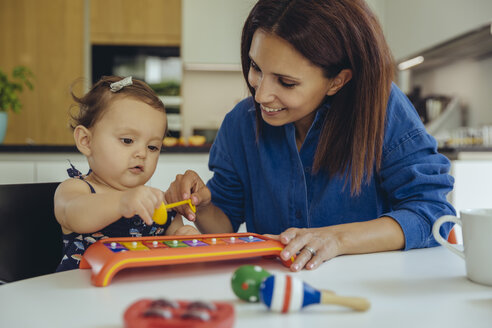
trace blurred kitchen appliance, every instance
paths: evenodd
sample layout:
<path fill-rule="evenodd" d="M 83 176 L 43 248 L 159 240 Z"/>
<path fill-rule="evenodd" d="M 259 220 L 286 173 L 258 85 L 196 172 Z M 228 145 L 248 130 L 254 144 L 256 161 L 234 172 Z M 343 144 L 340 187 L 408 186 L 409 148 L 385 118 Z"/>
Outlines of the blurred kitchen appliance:
<path fill-rule="evenodd" d="M 168 126 L 169 136 L 180 138 L 182 128 L 180 110 L 181 103 L 180 90 L 182 78 L 182 64 L 179 47 L 135 46 L 92 45 L 92 83 L 97 82 L 102 76 L 109 75 L 130 76 L 144 81 L 154 89 L 164 103 L 168 117 Z"/>
<path fill-rule="evenodd" d="M 162 74 L 158 74 L 161 78 L 157 77 L 155 72 L 148 71 L 146 65 L 155 67 L 156 61 L 160 60 L 165 61 L 174 58 L 180 59 L 180 51 L 179 47 L 162 47 L 140 46 L 125 46 L 103 45 L 92 45 L 92 83 L 97 82 L 102 76 L 118 74 L 127 76 L 131 75 L 136 78 L 143 80 L 148 83 L 158 83 L 160 79 L 162 80 Z M 178 64 L 179 76 L 175 76 L 175 72 L 173 72 L 173 68 L 170 68 L 165 72 L 171 75 L 168 79 L 178 80 L 181 81 L 181 68 Z"/>

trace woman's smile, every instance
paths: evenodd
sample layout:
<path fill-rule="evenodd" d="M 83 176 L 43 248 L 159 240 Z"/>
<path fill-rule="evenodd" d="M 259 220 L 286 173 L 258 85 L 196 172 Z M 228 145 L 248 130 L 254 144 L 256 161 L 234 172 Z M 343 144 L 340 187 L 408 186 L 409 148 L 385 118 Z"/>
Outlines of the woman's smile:
<path fill-rule="evenodd" d="M 286 109 L 285 107 L 283 108 L 274 108 L 268 107 L 264 105 L 260 105 L 263 112 L 267 115 L 275 115 L 277 113 Z"/>

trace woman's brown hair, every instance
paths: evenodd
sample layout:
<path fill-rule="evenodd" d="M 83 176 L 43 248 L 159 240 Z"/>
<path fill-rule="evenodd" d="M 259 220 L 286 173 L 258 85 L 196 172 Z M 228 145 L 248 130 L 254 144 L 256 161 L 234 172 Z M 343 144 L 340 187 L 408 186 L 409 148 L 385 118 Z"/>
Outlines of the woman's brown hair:
<path fill-rule="evenodd" d="M 346 183 L 350 183 L 352 195 L 358 194 L 364 181 L 369 182 L 374 169 L 379 170 L 381 160 L 387 102 L 389 97 L 394 71 L 393 59 L 377 19 L 364 0 L 259 0 L 250 13 L 243 28 L 241 44 L 241 58 L 244 77 L 253 96 L 255 91 L 248 82 L 248 75 L 251 63 L 249 52 L 254 32 L 259 29 L 276 35 L 287 41 L 302 55 L 323 70 L 325 77 L 334 78 L 343 69 L 351 69 L 353 78 L 331 98 L 331 107 L 325 119 L 314 159 L 313 171 L 326 170 L 331 177 L 338 174 L 346 176 Z M 259 104 L 255 102 L 258 128 L 261 121 L 261 113 Z"/>
<path fill-rule="evenodd" d="M 124 87 L 120 90 L 116 92 L 111 91 L 110 85 L 115 82 L 121 81 L 124 77 L 116 76 L 104 76 L 96 83 L 95 83 L 87 94 L 80 98 L 74 95 L 73 90 L 71 93 L 72 97 L 77 104 L 78 110 L 76 113 L 71 113 L 71 128 L 74 129 L 77 125 L 81 125 L 87 128 L 91 128 L 101 117 L 112 101 L 119 98 L 126 97 L 130 97 L 144 102 L 155 109 L 165 112 L 165 108 L 163 103 L 151 88 L 145 83 L 136 79 L 132 79 L 132 84 Z"/>

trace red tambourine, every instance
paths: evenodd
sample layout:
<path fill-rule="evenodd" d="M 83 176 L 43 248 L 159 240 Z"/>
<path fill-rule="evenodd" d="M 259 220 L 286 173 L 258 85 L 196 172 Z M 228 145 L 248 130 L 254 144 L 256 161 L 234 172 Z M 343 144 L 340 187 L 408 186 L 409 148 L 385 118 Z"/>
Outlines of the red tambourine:
<path fill-rule="evenodd" d="M 126 310 L 124 314 L 125 328 L 186 328 L 232 328 L 234 321 L 234 308 L 231 304 L 223 302 L 182 301 L 178 301 L 162 299 L 142 299 L 130 305 Z"/>

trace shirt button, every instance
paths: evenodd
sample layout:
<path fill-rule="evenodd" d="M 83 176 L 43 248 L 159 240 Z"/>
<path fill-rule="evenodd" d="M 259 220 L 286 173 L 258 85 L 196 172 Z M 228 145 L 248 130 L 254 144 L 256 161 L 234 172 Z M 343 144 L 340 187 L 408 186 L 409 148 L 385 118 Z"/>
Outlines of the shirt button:
<path fill-rule="evenodd" d="M 297 210 L 295 214 L 295 215 L 297 219 L 301 219 L 302 217 L 302 212 L 298 210 Z"/>
<path fill-rule="evenodd" d="M 312 168 L 308 166 L 309 167 L 305 167 L 304 170 L 306 173 L 311 173 L 312 169 Z"/>

